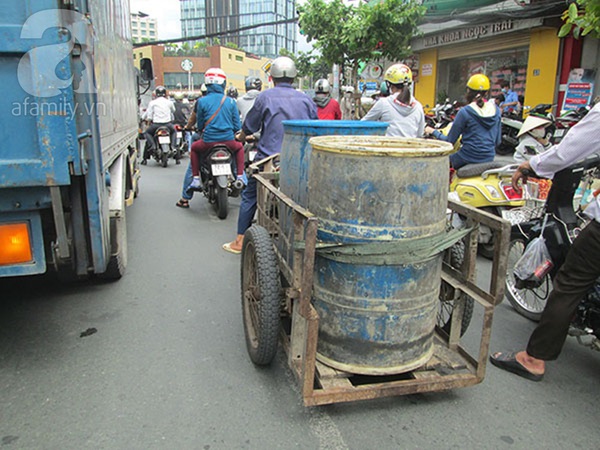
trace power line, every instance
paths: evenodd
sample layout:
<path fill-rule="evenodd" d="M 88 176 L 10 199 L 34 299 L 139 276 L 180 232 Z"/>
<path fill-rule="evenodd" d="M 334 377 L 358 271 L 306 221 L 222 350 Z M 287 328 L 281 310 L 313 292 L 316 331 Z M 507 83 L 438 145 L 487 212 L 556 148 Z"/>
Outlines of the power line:
<path fill-rule="evenodd" d="M 226 36 L 240 32 L 266 26 L 294 23 L 299 19 L 294 18 L 288 19 L 263 23 L 236 28 L 223 32 L 212 33 L 198 36 L 193 36 L 147 42 L 134 43 L 132 47 L 136 48 L 144 46 L 184 42 L 188 41 L 201 40 L 222 36 Z"/>

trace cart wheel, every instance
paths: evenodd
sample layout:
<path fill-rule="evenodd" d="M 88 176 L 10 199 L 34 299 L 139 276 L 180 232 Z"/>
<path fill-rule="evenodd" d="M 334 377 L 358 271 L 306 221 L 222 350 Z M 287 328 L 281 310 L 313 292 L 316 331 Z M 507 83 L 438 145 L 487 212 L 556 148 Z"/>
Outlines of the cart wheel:
<path fill-rule="evenodd" d="M 252 362 L 257 365 L 269 365 L 276 354 L 280 324 L 280 295 L 281 287 L 277 261 L 270 236 L 267 230 L 261 226 L 253 225 L 246 231 L 243 242 L 241 271 L 242 305 L 244 326 L 247 349 Z"/>
<path fill-rule="evenodd" d="M 437 325 L 445 332 L 449 335 L 451 326 L 452 316 L 455 305 L 454 297 L 455 293 L 455 289 L 450 285 L 442 280 L 439 297 L 440 301 L 437 320 Z M 466 247 L 463 240 L 457 242 L 447 250 L 444 257 L 452 267 L 461 268 L 465 258 L 465 251 Z M 471 322 L 474 308 L 474 299 L 467 295 L 461 292 L 459 299 L 464 299 L 464 308 L 463 317 L 461 325 L 461 336 L 463 336 Z"/>

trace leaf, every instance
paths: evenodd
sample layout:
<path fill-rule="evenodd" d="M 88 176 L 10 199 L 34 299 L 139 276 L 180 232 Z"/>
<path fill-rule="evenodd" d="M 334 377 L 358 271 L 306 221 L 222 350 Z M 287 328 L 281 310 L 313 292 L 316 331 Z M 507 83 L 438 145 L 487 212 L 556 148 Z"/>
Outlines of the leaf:
<path fill-rule="evenodd" d="M 576 4 L 575 2 L 570 4 L 568 10 L 569 18 L 571 21 L 575 21 L 577 19 L 578 15 L 578 9 Z"/>
<path fill-rule="evenodd" d="M 566 23 L 564 24 L 563 24 L 559 31 L 558 36 L 560 38 L 566 37 L 571 31 L 572 26 L 570 23 Z"/>

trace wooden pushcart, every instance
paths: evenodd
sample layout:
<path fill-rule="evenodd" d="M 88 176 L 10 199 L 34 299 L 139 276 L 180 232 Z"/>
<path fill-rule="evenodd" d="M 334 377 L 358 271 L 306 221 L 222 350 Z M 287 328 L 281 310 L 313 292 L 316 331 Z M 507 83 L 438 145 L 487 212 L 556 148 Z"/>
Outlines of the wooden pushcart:
<path fill-rule="evenodd" d="M 317 238 L 318 218 L 279 191 L 277 172 L 262 172 L 254 175 L 257 183 L 257 222 L 245 234 L 241 268 L 243 316 L 247 347 L 252 361 L 259 365 L 269 364 L 275 355 L 280 339 L 287 355 L 287 361 L 300 386 L 304 404 L 310 406 L 369 399 L 399 395 L 439 391 L 470 386 L 481 382 L 484 378 L 489 347 L 494 306 L 502 300 L 506 267 L 506 252 L 510 231 L 509 223 L 497 217 L 461 204 L 449 201 L 449 209 L 465 218 L 470 231 L 463 240 L 466 244 L 465 256 L 460 267 L 453 267 L 451 259 L 444 263 L 441 281 L 445 295 L 440 301 L 452 307 L 446 326 L 437 326 L 434 341 L 434 355 L 425 365 L 409 372 L 391 376 L 367 376 L 338 371 L 317 361 L 317 348 L 319 336 L 319 315 L 311 303 L 315 254 L 318 245 Z M 475 285 L 475 270 L 479 224 L 485 224 L 497 232 L 489 289 L 485 290 Z M 477 355 L 471 355 L 461 342 L 464 331 L 465 305 L 469 306 L 469 302 L 474 302 L 483 309 Z"/>

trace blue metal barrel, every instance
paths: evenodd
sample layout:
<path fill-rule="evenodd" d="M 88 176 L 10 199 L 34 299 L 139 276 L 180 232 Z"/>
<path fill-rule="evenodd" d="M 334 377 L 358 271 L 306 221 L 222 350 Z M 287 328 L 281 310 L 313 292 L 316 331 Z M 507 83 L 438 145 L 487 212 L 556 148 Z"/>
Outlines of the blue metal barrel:
<path fill-rule="evenodd" d="M 311 120 L 288 120 L 283 122 L 284 128 L 284 137 L 280 157 L 280 190 L 297 203 L 306 208 L 308 204 L 308 177 L 311 155 L 311 147 L 308 142 L 311 137 L 330 135 L 384 135 L 388 127 L 387 123 L 364 121 Z"/>
<path fill-rule="evenodd" d="M 449 167 L 448 156 L 453 150 L 451 145 L 438 141 L 418 139 L 358 136 L 354 137 L 326 136 L 311 138 L 312 152 L 308 188 L 308 209 L 319 218 L 318 238 L 322 244 L 339 244 L 350 251 L 342 258 L 339 252 L 316 252 L 313 304 L 319 315 L 318 359 L 328 365 L 347 372 L 370 375 L 396 374 L 412 370 L 425 364 L 432 354 L 441 271 L 442 253 L 436 253 L 422 260 L 405 262 L 406 258 L 402 251 L 391 256 L 401 245 L 412 245 L 445 233 Z"/>

